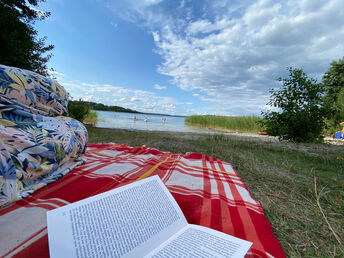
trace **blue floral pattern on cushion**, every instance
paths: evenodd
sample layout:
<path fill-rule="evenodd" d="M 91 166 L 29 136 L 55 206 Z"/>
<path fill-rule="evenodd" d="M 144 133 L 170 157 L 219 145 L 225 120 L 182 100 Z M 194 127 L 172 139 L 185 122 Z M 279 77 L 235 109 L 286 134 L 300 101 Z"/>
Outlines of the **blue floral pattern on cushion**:
<path fill-rule="evenodd" d="M 87 131 L 83 124 L 74 119 L 67 117 L 68 94 L 63 87 L 53 80 L 26 70 L 0 65 L 0 207 L 23 198 L 49 183 L 57 180 L 83 161 L 82 157 L 86 149 L 87 141 Z"/>

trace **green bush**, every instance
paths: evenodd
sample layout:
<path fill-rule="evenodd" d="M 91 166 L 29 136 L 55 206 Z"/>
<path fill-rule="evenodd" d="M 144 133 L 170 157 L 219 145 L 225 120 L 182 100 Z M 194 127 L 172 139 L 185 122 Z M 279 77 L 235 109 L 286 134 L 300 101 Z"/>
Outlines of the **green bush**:
<path fill-rule="evenodd" d="M 330 110 L 331 116 L 326 122 L 328 128 L 327 133 L 334 133 L 339 128 L 339 123 L 344 122 L 344 59 L 339 59 L 338 61 L 334 61 L 330 64 L 330 68 L 326 72 L 323 77 L 323 82 L 325 86 L 326 90 L 326 94 L 325 101 L 328 106 Z"/>
<path fill-rule="evenodd" d="M 325 119 L 329 114 L 327 106 L 324 101 L 325 88 L 323 84 L 317 83 L 315 79 L 311 78 L 309 79 L 302 69 L 298 69 L 288 68 L 289 74 L 289 78 L 285 79 L 279 78 L 278 80 L 284 85 L 278 90 L 270 89 L 271 96 L 268 105 L 278 108 L 278 112 L 270 110 L 266 112 L 261 112 L 264 118 L 263 123 L 265 126 L 269 135 L 279 136 L 282 139 L 294 142 L 313 142 L 317 140 L 323 131 L 325 124 Z"/>
<path fill-rule="evenodd" d="M 84 101 L 80 100 L 78 101 L 69 101 L 68 104 L 68 110 L 69 116 L 79 121 L 83 122 L 83 121 L 87 116 L 90 112 L 90 109 Z"/>

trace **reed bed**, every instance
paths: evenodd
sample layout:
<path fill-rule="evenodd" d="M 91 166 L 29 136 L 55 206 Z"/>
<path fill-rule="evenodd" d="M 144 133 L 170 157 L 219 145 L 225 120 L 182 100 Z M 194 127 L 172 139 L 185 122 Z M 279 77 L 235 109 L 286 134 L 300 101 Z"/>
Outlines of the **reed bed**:
<path fill-rule="evenodd" d="M 83 120 L 83 123 L 88 125 L 92 125 L 94 126 L 97 122 L 97 120 L 98 116 L 96 111 L 92 110 L 89 111 L 89 112 Z"/>
<path fill-rule="evenodd" d="M 231 130 L 236 131 L 256 133 L 262 131 L 264 131 L 263 127 L 258 123 L 262 118 L 255 116 L 228 116 L 206 115 L 193 115 L 186 118 L 185 120 L 185 124 L 206 127 L 217 128 Z"/>

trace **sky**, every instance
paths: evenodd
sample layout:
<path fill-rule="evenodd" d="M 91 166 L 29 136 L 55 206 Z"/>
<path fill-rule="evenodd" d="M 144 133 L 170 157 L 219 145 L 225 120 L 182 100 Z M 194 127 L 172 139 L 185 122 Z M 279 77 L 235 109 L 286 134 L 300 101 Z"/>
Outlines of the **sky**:
<path fill-rule="evenodd" d="M 301 68 L 310 76 L 320 81 L 332 61 L 344 57 L 344 0 L 338 0 L 208 0 L 72 0 L 47 0 L 35 9 L 51 12 L 51 16 L 43 21 L 37 21 L 35 25 L 40 37 L 47 36 L 46 43 L 56 45 L 47 66 L 55 69 L 54 75 L 59 83 L 65 87 L 73 99 L 80 99 L 129 108 L 143 112 L 183 115 L 200 114 L 209 114 L 234 116 L 241 115 L 258 115 L 268 108 L 269 89 L 280 87 L 276 79 L 288 76 L 287 67 Z"/>

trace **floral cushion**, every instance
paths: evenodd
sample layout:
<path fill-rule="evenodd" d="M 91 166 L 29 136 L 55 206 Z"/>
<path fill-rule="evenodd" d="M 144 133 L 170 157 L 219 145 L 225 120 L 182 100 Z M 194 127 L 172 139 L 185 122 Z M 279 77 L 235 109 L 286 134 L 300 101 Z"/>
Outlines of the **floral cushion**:
<path fill-rule="evenodd" d="M 24 105 L 29 109 L 31 113 L 49 116 L 67 115 L 67 106 L 69 94 L 65 90 L 64 88 L 55 81 L 30 71 L 22 69 L 0 65 L 0 99 L 4 98 L 9 99 L 16 103 Z"/>
<path fill-rule="evenodd" d="M 67 173 L 77 165 L 83 162 L 82 157 L 85 151 L 87 143 L 87 130 L 79 121 L 65 116 L 67 112 L 68 94 L 63 87 L 54 81 L 32 72 L 16 68 L 0 65 L 0 206 L 4 205 L 24 197 L 50 182 L 54 181 Z"/>

